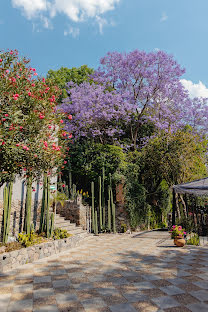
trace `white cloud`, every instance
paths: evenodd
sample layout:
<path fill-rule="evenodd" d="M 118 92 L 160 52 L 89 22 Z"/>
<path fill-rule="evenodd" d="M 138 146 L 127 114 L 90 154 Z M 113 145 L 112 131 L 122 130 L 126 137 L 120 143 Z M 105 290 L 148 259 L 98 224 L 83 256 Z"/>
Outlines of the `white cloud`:
<path fill-rule="evenodd" d="M 98 24 L 100 32 L 102 33 L 103 27 L 108 22 L 101 16 L 107 12 L 115 9 L 115 5 L 121 1 L 119 0 L 11 0 L 14 7 L 16 8 L 20 8 L 28 19 L 40 18 L 44 15 L 48 20 L 47 24 L 46 22 L 44 27 L 48 28 L 49 22 L 49 18 L 52 18 L 59 14 L 63 14 L 67 16 L 71 21 L 76 22 L 81 22 L 85 21 L 89 19 L 94 19 Z"/>
<path fill-rule="evenodd" d="M 164 22 L 167 21 L 168 17 L 166 13 L 164 12 L 163 11 L 161 18 L 160 17 L 160 22 Z"/>
<path fill-rule="evenodd" d="M 74 38 L 78 37 L 80 32 L 79 28 L 74 27 L 70 27 L 66 30 L 64 30 L 64 36 L 66 36 L 70 35 Z"/>
<path fill-rule="evenodd" d="M 98 23 L 99 29 L 100 34 L 103 34 L 103 27 L 108 24 L 108 23 L 106 19 L 99 16 L 96 16 L 96 22 Z"/>
<path fill-rule="evenodd" d="M 41 12 L 47 11 L 48 7 L 49 3 L 50 4 L 48 0 L 12 0 L 12 3 L 15 8 L 21 8 L 28 19 L 30 19 L 34 17 Z"/>
<path fill-rule="evenodd" d="M 195 84 L 191 81 L 190 80 L 182 79 L 181 82 L 185 88 L 186 89 L 187 89 L 189 93 L 192 98 L 197 97 L 203 97 L 208 98 L 208 89 L 200 80 L 199 83 Z"/>

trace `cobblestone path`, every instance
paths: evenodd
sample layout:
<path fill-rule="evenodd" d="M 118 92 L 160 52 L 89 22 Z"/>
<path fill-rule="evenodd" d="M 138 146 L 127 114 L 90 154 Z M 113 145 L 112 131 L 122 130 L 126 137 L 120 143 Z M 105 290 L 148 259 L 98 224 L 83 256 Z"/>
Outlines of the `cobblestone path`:
<path fill-rule="evenodd" d="M 73 249 L 73 250 L 26 265 L 14 271 L 0 275 L 0 311 L 45 311 L 49 312 L 62 311 L 95 312 L 134 312 L 138 311 L 149 312 L 189 312 L 208 312 L 208 246 L 200 247 L 191 247 L 180 248 L 174 247 L 172 241 L 168 239 L 168 233 L 153 231 L 154 232 L 142 233 L 92 236 L 83 242 L 82 246 Z"/>

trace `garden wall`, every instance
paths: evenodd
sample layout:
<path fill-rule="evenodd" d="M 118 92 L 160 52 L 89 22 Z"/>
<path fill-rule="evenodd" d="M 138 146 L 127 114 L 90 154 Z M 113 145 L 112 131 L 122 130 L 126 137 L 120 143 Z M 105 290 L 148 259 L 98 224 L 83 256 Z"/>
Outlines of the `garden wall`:
<path fill-rule="evenodd" d="M 77 246 L 83 239 L 87 237 L 82 234 L 78 234 L 64 239 L 54 240 L 29 247 L 10 252 L 0 254 L 0 272 L 5 272 L 16 268 L 27 263 L 31 263 L 37 260 L 57 254 L 64 251 L 68 251 L 72 248 Z"/>

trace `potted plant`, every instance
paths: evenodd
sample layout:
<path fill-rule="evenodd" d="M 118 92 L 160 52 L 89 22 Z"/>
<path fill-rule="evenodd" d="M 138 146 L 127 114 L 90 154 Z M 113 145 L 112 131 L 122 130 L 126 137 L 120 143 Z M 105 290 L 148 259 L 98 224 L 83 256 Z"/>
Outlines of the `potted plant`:
<path fill-rule="evenodd" d="M 174 244 L 179 247 L 183 247 L 185 245 L 185 241 L 184 236 L 186 236 L 186 233 L 183 228 L 179 225 L 173 225 L 170 232 L 171 234 L 171 238 L 175 239 L 174 240 Z"/>

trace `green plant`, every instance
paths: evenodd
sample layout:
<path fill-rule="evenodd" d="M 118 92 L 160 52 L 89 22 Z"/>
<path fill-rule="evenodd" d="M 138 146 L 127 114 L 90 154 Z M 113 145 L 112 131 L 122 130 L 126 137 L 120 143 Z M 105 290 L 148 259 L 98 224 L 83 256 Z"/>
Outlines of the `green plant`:
<path fill-rule="evenodd" d="M 189 239 L 187 239 L 187 245 L 194 245 L 198 246 L 200 243 L 199 235 L 195 233 L 193 233 L 191 234 Z"/>
<path fill-rule="evenodd" d="M 121 232 L 124 233 L 127 231 L 127 225 L 124 223 L 122 223 L 121 226 Z"/>
<path fill-rule="evenodd" d="M 68 233 L 67 230 L 64 230 L 60 228 L 56 228 L 53 233 L 53 238 L 54 240 L 66 238 L 71 236 L 72 235 Z"/>
<path fill-rule="evenodd" d="M 30 176 L 28 177 L 27 178 L 27 190 L 26 197 L 25 216 L 25 230 L 27 234 L 30 234 L 31 228 L 31 211 L 32 195 L 32 177 Z"/>
<path fill-rule="evenodd" d="M 38 234 L 33 231 L 30 232 L 32 233 L 26 234 L 25 232 L 21 233 L 18 234 L 18 241 L 23 245 L 21 246 L 28 247 L 43 242 L 43 237 L 39 236 Z"/>
<path fill-rule="evenodd" d="M 3 193 L 3 209 L 4 213 L 3 222 L 3 243 L 7 243 L 9 233 L 10 225 L 11 206 L 12 192 L 13 187 L 13 183 L 11 182 L 5 186 Z"/>
<path fill-rule="evenodd" d="M 92 213 L 92 217 L 91 215 L 92 223 L 92 232 L 95 232 L 95 208 L 94 203 L 95 199 L 94 194 L 94 182 L 91 182 L 91 186 L 92 200 L 92 211 L 91 209 Z"/>
<path fill-rule="evenodd" d="M 102 183 L 100 175 L 98 178 L 99 192 L 99 219 L 100 231 L 101 231 L 103 226 L 102 221 Z"/>

